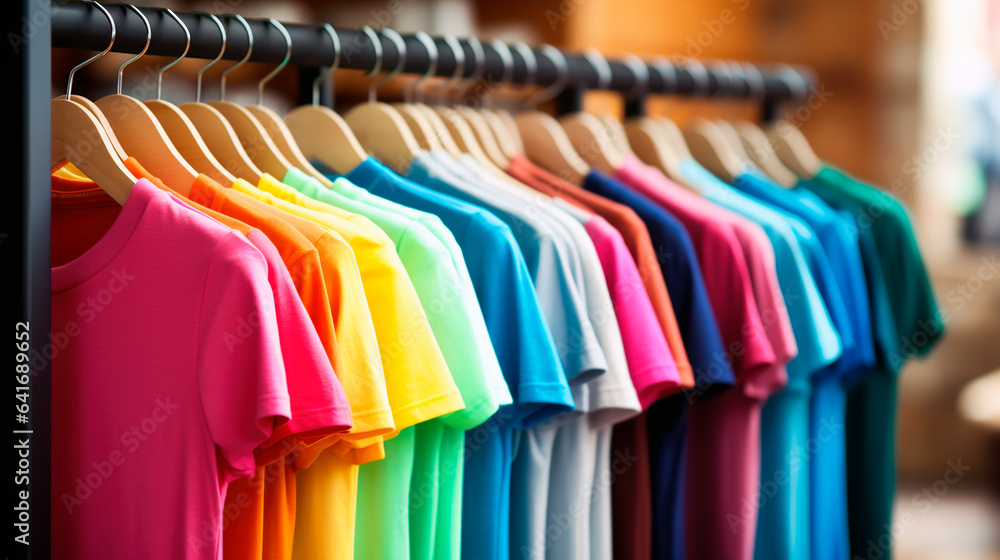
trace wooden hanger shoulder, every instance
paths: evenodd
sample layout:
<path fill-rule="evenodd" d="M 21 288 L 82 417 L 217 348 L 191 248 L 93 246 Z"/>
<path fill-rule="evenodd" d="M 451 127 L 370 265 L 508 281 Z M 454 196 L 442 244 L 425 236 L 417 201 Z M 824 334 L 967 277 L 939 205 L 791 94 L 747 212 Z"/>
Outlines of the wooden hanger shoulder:
<path fill-rule="evenodd" d="M 149 172 L 182 194 L 187 194 L 198 173 L 181 155 L 174 146 L 152 112 L 141 102 L 134 98 L 119 94 L 114 94 L 103 97 L 95 103 L 105 113 L 116 135 L 131 157 L 135 157 Z"/>
<path fill-rule="evenodd" d="M 508 158 L 523 153 L 523 149 L 520 147 L 519 140 L 515 138 L 506 120 L 497 111 L 488 109 L 481 109 L 480 113 L 492 132 L 501 151 Z"/>
<path fill-rule="evenodd" d="M 109 140 L 115 151 L 123 162 L 128 156 L 115 135 L 108 120 L 99 107 L 94 102 L 87 98 L 75 94 L 71 96 L 71 100 L 81 105 L 90 110 L 104 130 L 108 133 Z"/>
<path fill-rule="evenodd" d="M 740 140 L 749 156 L 757 166 L 778 183 L 787 188 L 793 187 L 798 181 L 797 175 L 786 167 L 777 156 L 772 145 L 765 132 L 758 126 L 749 122 L 739 122 L 735 127 Z"/>
<path fill-rule="evenodd" d="M 146 100 L 144 103 L 154 115 L 170 139 L 174 146 L 185 160 L 189 162 L 194 169 L 205 174 L 221 184 L 231 184 L 235 181 L 236 177 L 222 166 L 208 148 L 190 119 L 177 107 L 171 103 L 161 100 Z"/>
<path fill-rule="evenodd" d="M 410 163 L 419 151 L 420 147 L 403 118 L 394 108 L 387 104 L 379 102 L 360 104 L 352 109 L 343 117 L 363 147 L 386 165 L 401 174 L 405 174 Z"/>
<path fill-rule="evenodd" d="M 487 162 L 492 163 L 480 144 L 478 139 L 463 114 L 449 107 L 438 106 L 433 109 L 441 116 L 445 124 L 458 145 L 462 152 L 467 153 L 480 162 L 486 164 Z"/>
<path fill-rule="evenodd" d="M 51 100 L 51 161 L 53 168 L 65 161 L 72 163 L 120 204 L 124 204 L 132 188 L 137 180 L 123 164 L 103 127 L 92 113 L 82 105 L 61 97 Z"/>
<path fill-rule="evenodd" d="M 272 110 L 264 106 L 258 105 L 245 107 L 261 124 L 278 148 L 279 152 L 295 167 L 317 180 L 327 188 L 332 188 L 332 182 L 316 169 L 308 160 L 299 148 L 293 136 L 281 118 Z"/>
<path fill-rule="evenodd" d="M 662 172 L 675 180 L 681 176 L 680 169 L 680 161 L 661 124 L 649 117 L 639 117 L 627 120 L 624 126 L 630 147 L 635 155 L 642 161 L 657 168 Z"/>
<path fill-rule="evenodd" d="M 822 163 L 801 131 L 793 125 L 784 121 L 780 121 L 768 130 L 768 136 L 772 143 L 779 158 L 788 168 L 801 178 L 806 179 L 813 179 L 822 167 Z"/>
<path fill-rule="evenodd" d="M 744 163 L 733 151 L 731 146 L 716 124 L 710 121 L 702 119 L 693 123 L 683 130 L 683 135 L 686 143 L 695 159 L 710 172 L 727 182 L 731 182 L 743 172 Z"/>
<path fill-rule="evenodd" d="M 218 110 L 205 103 L 185 103 L 178 107 L 189 118 L 214 156 L 235 176 L 249 181 L 255 184 L 262 178 L 263 172 L 250 158 L 242 146 L 233 128 Z"/>
<path fill-rule="evenodd" d="M 422 149 L 429 150 L 434 150 L 443 149 L 441 142 L 427 117 L 423 111 L 419 110 L 415 104 L 407 103 L 396 103 L 394 106 L 406 122 Z"/>
<path fill-rule="evenodd" d="M 346 174 L 362 163 L 367 157 L 363 147 L 342 117 L 328 107 L 313 105 L 304 105 L 294 109 L 285 116 L 285 123 L 303 154 L 307 159 L 319 161 L 337 173 Z"/>
<path fill-rule="evenodd" d="M 525 153 L 528 158 L 552 173 L 578 185 L 582 183 L 584 178 L 590 171 L 590 167 L 575 150 L 565 131 L 554 118 L 547 114 L 536 111 L 517 115 L 514 119 L 525 147 Z"/>
<path fill-rule="evenodd" d="M 507 167 L 509 163 L 508 159 L 498 144 L 490 126 L 480 112 L 464 106 L 459 106 L 455 110 L 464 117 L 478 141 L 478 144 L 487 157 L 497 166 L 502 169 Z"/>
<path fill-rule="evenodd" d="M 439 113 L 436 112 L 431 106 L 421 103 L 411 105 L 413 108 L 424 116 L 431 130 L 438 140 L 442 149 L 455 157 L 459 157 L 463 152 L 454 138 L 451 132 Z"/>
<path fill-rule="evenodd" d="M 220 112 L 230 124 L 250 158 L 261 170 L 279 179 L 283 177 L 293 165 L 280 151 L 270 136 L 254 115 L 244 107 L 231 102 L 223 101 L 215 101 L 208 104 Z"/>
<path fill-rule="evenodd" d="M 606 173 L 613 173 L 622 166 L 623 156 L 618 149 L 608 130 L 598 117 L 589 113 L 581 112 L 561 117 L 559 122 L 573 146 L 574 150 L 590 165 Z"/>

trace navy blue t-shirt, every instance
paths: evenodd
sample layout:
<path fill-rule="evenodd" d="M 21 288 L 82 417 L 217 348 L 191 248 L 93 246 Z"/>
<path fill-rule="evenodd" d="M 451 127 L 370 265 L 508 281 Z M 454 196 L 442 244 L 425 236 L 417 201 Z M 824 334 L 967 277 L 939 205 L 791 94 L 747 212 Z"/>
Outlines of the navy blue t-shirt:
<path fill-rule="evenodd" d="M 707 397 L 725 390 L 736 382 L 727 359 L 692 241 L 684 226 L 670 213 L 643 195 L 633 191 L 619 181 L 593 170 L 585 179 L 584 188 L 590 191 L 631 208 L 644 223 L 654 246 L 697 385 L 694 389 L 654 403 L 647 411 L 647 419 L 653 495 L 653 552 L 656 559 L 683 560 L 685 556 L 683 515 L 684 501 L 683 489 L 688 409 L 691 399 L 697 396 Z"/>

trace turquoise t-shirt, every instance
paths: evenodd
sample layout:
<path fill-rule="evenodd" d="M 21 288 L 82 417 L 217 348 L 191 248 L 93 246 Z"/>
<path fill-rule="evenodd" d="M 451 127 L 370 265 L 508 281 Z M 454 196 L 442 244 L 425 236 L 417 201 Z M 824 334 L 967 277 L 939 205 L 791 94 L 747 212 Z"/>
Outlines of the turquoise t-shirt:
<path fill-rule="evenodd" d="M 890 532 L 893 500 L 895 491 L 895 451 L 897 374 L 908 358 L 927 354 L 944 334 L 947 317 L 939 308 L 905 207 L 893 196 L 859 181 L 828 165 L 824 165 L 813 181 L 803 182 L 802 187 L 815 193 L 833 207 L 851 215 L 860 246 L 871 300 L 878 368 L 849 393 L 847 409 L 847 460 L 848 514 L 851 555 L 867 556 L 870 542 L 890 544 L 885 557 L 890 557 L 893 538 Z"/>
<path fill-rule="evenodd" d="M 810 488 L 811 560 L 835 560 L 850 557 L 847 518 L 846 452 L 844 426 L 846 411 L 847 388 L 861 380 L 872 371 L 875 361 L 868 293 L 859 245 L 852 232 L 853 220 L 840 214 L 821 199 L 800 185 L 791 190 L 754 182 L 738 182 L 737 187 L 761 200 L 794 214 L 813 229 L 829 258 L 833 276 L 847 306 L 849 327 L 853 334 L 853 344 L 845 346 L 841 359 L 816 375 L 810 407 L 810 441 L 816 444 L 809 448 Z"/>
<path fill-rule="evenodd" d="M 761 497 L 755 543 L 755 558 L 808 558 L 810 553 L 809 498 L 809 481 L 806 452 L 809 441 L 809 402 L 812 391 L 812 376 L 841 357 L 842 344 L 809 264 L 815 235 L 801 222 L 742 193 L 713 176 L 698 163 L 691 159 L 681 162 L 681 170 L 690 181 L 700 188 L 706 197 L 760 225 L 773 246 L 777 276 L 798 348 L 798 355 L 787 364 L 788 386 L 769 398 L 762 411 L 761 426 Z M 744 174 L 738 180 L 760 180 Z M 776 484 L 774 480 L 787 480 L 786 484 Z"/>
<path fill-rule="evenodd" d="M 385 199 L 437 216 L 448 229 L 461 249 L 502 371 L 515 403 L 503 407 L 483 425 L 466 432 L 464 444 L 465 454 L 460 545 L 462 558 L 508 559 L 511 459 L 515 429 L 530 427 L 558 413 L 573 409 L 574 404 L 556 347 L 544 317 L 523 256 L 508 226 L 487 210 L 439 193 L 402 178 L 370 157 L 345 177 L 353 183 Z"/>

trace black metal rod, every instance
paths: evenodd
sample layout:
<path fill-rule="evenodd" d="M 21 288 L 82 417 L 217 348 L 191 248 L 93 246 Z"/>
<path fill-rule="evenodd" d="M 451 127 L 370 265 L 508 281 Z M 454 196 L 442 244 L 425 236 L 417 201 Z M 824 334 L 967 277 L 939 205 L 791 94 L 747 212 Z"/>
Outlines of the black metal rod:
<path fill-rule="evenodd" d="M 52 47 L 102 51 L 109 41 L 109 27 L 105 18 L 98 10 L 81 2 L 59 2 L 52 5 Z M 320 25 L 284 24 L 293 42 L 289 65 L 318 68 L 329 65 L 334 56 L 332 43 Z M 150 21 L 153 33 L 147 55 L 180 56 L 186 44 L 180 26 L 157 8 L 139 8 Z M 194 13 L 177 13 L 190 30 L 192 37 L 188 58 L 213 59 L 223 46 L 218 29 L 207 15 Z M 340 69 L 370 70 L 376 61 L 375 50 L 367 35 L 358 29 L 336 28 L 342 45 Z M 111 51 L 125 53 L 139 53 L 145 44 L 146 30 L 139 17 L 123 6 L 106 5 L 116 23 L 117 37 Z M 250 62 L 278 64 L 285 55 L 286 45 L 280 33 L 265 20 L 248 20 L 254 39 Z M 675 61 L 676 80 L 667 80 L 655 70 L 650 71 L 646 91 L 651 94 L 690 96 L 702 91 L 701 85 L 682 61 Z M 567 54 L 569 88 L 600 89 L 596 71 L 583 55 Z M 223 60 L 240 60 L 246 53 L 248 43 L 246 31 L 232 15 L 219 14 L 228 32 Z M 403 72 L 423 74 L 431 61 L 423 45 L 414 36 L 408 36 L 404 39 L 408 48 Z M 637 88 L 635 75 L 623 62 L 610 60 L 611 78 L 604 89 L 629 93 Z M 763 70 L 765 78 L 764 98 L 770 100 L 790 100 L 797 90 L 786 82 L 786 78 Z M 488 43 L 483 43 L 485 60 L 481 66 L 483 81 L 498 82 L 505 71 L 501 57 Z M 558 81 L 559 73 L 553 61 L 536 50 L 537 68 L 534 85 L 547 86 Z M 436 38 L 439 55 L 436 76 L 451 76 L 455 70 L 455 57 L 443 39 Z M 392 70 L 399 62 L 398 52 L 390 40 L 380 34 L 383 53 L 382 70 Z M 527 76 L 525 61 L 515 49 L 510 83 L 523 84 Z M 459 40 L 467 58 L 463 76 L 470 77 L 475 71 L 472 47 L 465 41 Z M 709 95 L 720 94 L 720 69 L 708 68 Z M 748 88 L 731 88 L 726 94 L 748 97 Z"/>

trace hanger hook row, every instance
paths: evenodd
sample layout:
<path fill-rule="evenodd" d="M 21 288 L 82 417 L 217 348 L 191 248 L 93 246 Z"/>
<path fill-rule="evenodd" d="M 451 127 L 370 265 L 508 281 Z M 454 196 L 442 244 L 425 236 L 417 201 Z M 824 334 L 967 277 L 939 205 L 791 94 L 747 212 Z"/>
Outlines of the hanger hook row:
<path fill-rule="evenodd" d="M 116 27 L 113 18 L 105 7 L 95 0 L 84 0 L 88 3 L 93 5 L 102 12 L 107 19 L 110 26 L 110 34 L 108 46 L 101 52 L 89 58 L 72 68 L 69 73 L 65 97 L 67 101 L 71 99 L 71 93 L 74 75 L 80 69 L 86 66 L 105 55 L 110 51 L 114 44 L 116 37 Z"/>
<path fill-rule="evenodd" d="M 164 66 L 158 71 L 157 78 L 157 87 L 156 100 L 161 99 L 162 93 L 162 80 L 164 72 L 185 58 L 190 49 L 191 41 L 191 37 L 190 30 L 172 10 L 168 8 L 160 8 L 176 21 L 182 29 L 186 38 L 186 45 L 184 50 L 177 59 Z"/>
<path fill-rule="evenodd" d="M 258 84 L 258 92 L 257 105 L 263 105 L 263 91 L 264 85 L 272 79 L 282 70 L 286 67 L 291 57 L 292 51 L 292 41 L 290 36 L 283 24 L 273 18 L 266 18 L 269 24 L 276 28 L 283 37 L 286 43 L 286 53 L 284 58 L 278 66 L 260 80 Z"/>

